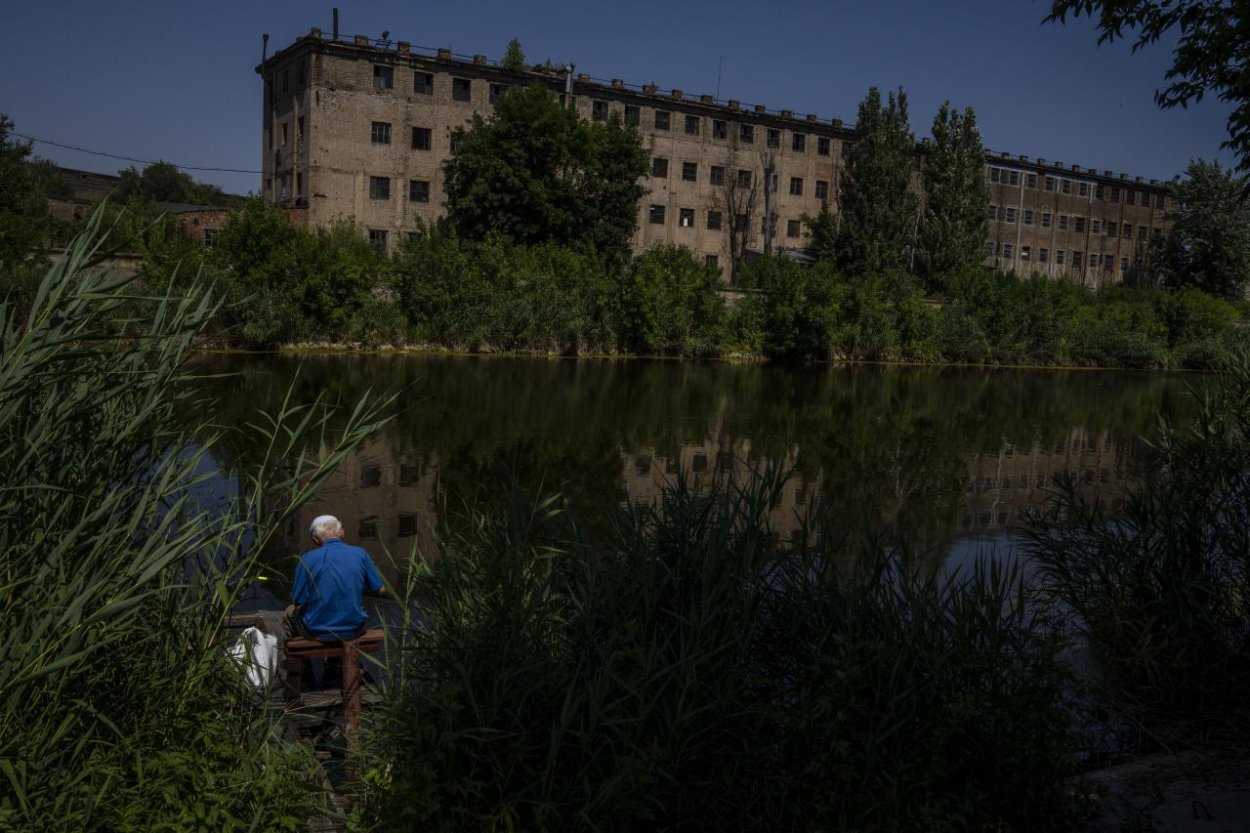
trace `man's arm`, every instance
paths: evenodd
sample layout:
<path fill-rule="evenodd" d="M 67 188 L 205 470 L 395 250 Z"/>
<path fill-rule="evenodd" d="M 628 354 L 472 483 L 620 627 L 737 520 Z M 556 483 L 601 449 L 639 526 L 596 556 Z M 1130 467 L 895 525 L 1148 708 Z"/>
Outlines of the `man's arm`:
<path fill-rule="evenodd" d="M 298 559 L 294 574 L 294 580 L 291 595 L 291 602 L 302 610 L 308 600 L 310 575 L 307 567 L 302 557 Z"/>
<path fill-rule="evenodd" d="M 365 592 L 369 595 L 384 597 L 389 595 L 386 590 L 384 582 L 372 560 L 366 553 L 363 563 Z"/>

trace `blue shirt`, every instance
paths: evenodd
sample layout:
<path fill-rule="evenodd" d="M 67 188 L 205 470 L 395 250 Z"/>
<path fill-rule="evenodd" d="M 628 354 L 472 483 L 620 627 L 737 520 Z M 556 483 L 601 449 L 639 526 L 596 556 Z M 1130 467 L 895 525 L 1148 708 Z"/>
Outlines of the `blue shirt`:
<path fill-rule="evenodd" d="M 346 639 L 354 636 L 369 618 L 363 606 L 363 592 L 377 592 L 382 588 L 383 582 L 367 551 L 331 538 L 318 548 L 303 555 L 297 564 L 291 600 L 302 608 L 302 619 L 305 626 L 315 637 L 327 639 Z"/>

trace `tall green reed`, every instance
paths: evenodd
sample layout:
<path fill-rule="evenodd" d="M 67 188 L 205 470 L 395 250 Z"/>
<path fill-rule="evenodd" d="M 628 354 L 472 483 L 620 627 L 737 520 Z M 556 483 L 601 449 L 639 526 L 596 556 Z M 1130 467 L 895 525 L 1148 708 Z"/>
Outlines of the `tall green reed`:
<path fill-rule="evenodd" d="M 954 829 L 1066 830 L 1080 813 L 1064 780 L 1074 772 L 1069 673 L 1056 658 L 1061 643 L 1051 622 L 1027 606 L 1018 573 L 987 565 L 963 576 L 918 577 L 905 556 L 868 547 L 863 563 L 851 570 L 834 537 L 805 527 L 784 544 L 766 520 L 782 476 L 774 472 L 702 492 L 680 476 L 650 507 L 623 509 L 610 533 L 589 541 L 569 526 L 558 497 L 531 503 L 514 493 L 508 511 L 477 517 L 473 527 L 444 541 L 437 564 L 420 566 L 410 585 L 427 615 L 392 631 L 391 669 L 361 766 L 370 775 L 358 823 L 383 830 L 852 830 Z"/>
<path fill-rule="evenodd" d="M 202 329 L 217 311 L 206 287 L 193 281 L 178 294 L 150 297 L 137 282 L 89 267 L 104 237 L 98 216 L 44 277 L 27 315 L 21 321 L 6 300 L 0 308 L 0 551 L 0 829 L 61 830 L 299 830 L 320 800 L 310 751 L 280 739 L 272 721 L 254 711 L 223 649 L 225 616 L 259 571 L 253 556 L 357 443 L 381 422 L 376 408 L 361 403 L 339 431 L 329 433 L 325 403 L 291 401 L 249 426 L 264 452 L 235 474 L 232 493 L 222 496 L 213 457 L 223 438 L 208 411 L 194 407 L 190 361 Z"/>
<path fill-rule="evenodd" d="M 1159 740 L 1189 742 L 1217 736 L 1245 736 L 1250 720 L 1250 354 L 1235 356 L 1221 376 L 1194 389 L 1198 413 L 1188 426 L 1163 425 L 1152 463 L 1141 482 L 1116 506 L 1083 495 L 1070 483 L 1060 489 L 1047 513 L 1036 517 L 1026 536 L 1026 550 L 1039 565 L 1042 587 L 1070 610 L 1074 624 L 1097 663 L 1106 703 L 1119 714 L 1132 717 Z M 1180 733 L 1167 731 L 1168 726 L 1184 725 Z"/>

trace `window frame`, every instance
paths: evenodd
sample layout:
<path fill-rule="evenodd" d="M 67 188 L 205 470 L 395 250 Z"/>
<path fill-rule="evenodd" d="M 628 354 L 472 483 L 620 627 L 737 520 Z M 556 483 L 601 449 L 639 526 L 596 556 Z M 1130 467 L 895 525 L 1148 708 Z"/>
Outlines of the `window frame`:
<path fill-rule="evenodd" d="M 389 177 L 370 175 L 369 180 L 369 199 L 372 201 L 390 201 L 391 197 L 391 178 Z"/>

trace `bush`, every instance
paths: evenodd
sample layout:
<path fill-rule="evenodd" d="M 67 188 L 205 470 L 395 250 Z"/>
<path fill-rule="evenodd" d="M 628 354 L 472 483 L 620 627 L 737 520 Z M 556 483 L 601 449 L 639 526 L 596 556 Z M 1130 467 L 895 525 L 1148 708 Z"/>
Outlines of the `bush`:
<path fill-rule="evenodd" d="M 1141 304 L 1126 304 L 1117 302 L 1103 307 L 1085 307 L 1080 310 L 1069 325 L 1069 339 L 1072 358 L 1076 363 L 1094 366 L 1132 368 L 1157 368 L 1166 365 L 1166 349 L 1163 342 L 1162 329 L 1156 322 L 1147 327 L 1144 321 L 1154 321 L 1149 306 Z"/>
<path fill-rule="evenodd" d="M 688 248 L 676 246 L 658 246 L 634 258 L 621 273 L 616 302 L 617 331 L 621 348 L 635 353 L 669 355 L 709 355 L 719 350 L 724 340 L 725 306 L 718 292 L 719 273 L 716 268 L 699 261 Z"/>
<path fill-rule="evenodd" d="M 564 354 L 574 354 L 605 349 L 611 340 L 609 315 L 611 283 L 605 264 L 596 256 L 549 244 L 507 247 L 491 243 L 479 249 L 490 294 L 489 317 L 492 323 L 488 338 L 491 345 L 502 349 Z"/>
<path fill-rule="evenodd" d="M 420 581 L 428 626 L 392 630 L 389 654 L 397 659 L 363 767 L 375 776 L 364 802 L 371 820 L 386 829 L 477 830 L 484 828 L 542 830 L 1068 829 L 1074 815 L 1065 781 L 1072 771 L 1064 672 L 1049 625 L 1024 607 L 1017 576 L 991 570 L 945 580 L 914 578 L 900 558 L 879 555 L 850 576 L 837 574 L 837 550 L 815 535 L 791 548 L 777 542 L 763 520 L 780 481 L 767 477 L 708 496 L 693 493 L 681 477 L 651 508 L 625 511 L 603 541 L 572 536 L 555 497 L 532 506 L 514 495 L 508 511 L 478 520 L 444 542 L 439 560 Z"/>
<path fill-rule="evenodd" d="M 829 359 L 833 345 L 833 331 L 844 290 L 832 266 L 826 262 L 804 267 L 784 255 L 754 259 L 743 268 L 743 283 L 760 291 L 748 296 L 740 303 L 743 308 L 740 329 L 748 320 L 758 327 L 760 350 L 771 358 L 798 360 L 822 360 Z"/>
<path fill-rule="evenodd" d="M 381 262 L 359 229 L 342 223 L 312 233 L 296 227 L 276 208 L 266 206 L 256 197 L 232 214 L 216 236 L 209 262 L 226 275 L 221 285 L 228 293 L 223 311 L 224 325 L 234 341 L 248 347 L 269 347 L 300 340 L 339 342 L 349 336 L 349 327 L 382 281 Z"/>
<path fill-rule="evenodd" d="M 385 346 L 399 346 L 406 340 L 408 324 L 397 304 L 392 300 L 375 294 L 365 300 L 361 307 L 348 322 L 346 329 L 346 336 L 365 348 L 377 348 Z"/>
<path fill-rule="evenodd" d="M 1157 295 L 1160 316 L 1168 331 L 1168 346 L 1172 348 L 1197 342 L 1211 341 L 1227 331 L 1237 316 L 1236 308 L 1224 300 L 1192 288 L 1185 288 L 1177 291 L 1163 292 Z"/>
<path fill-rule="evenodd" d="M 913 277 L 900 272 L 881 275 L 868 275 L 850 283 L 842 301 L 839 325 L 835 338 L 835 346 L 852 357 L 873 360 L 888 360 L 900 358 L 908 354 L 912 345 L 922 343 L 931 335 L 932 325 L 922 303 L 919 285 Z"/>

